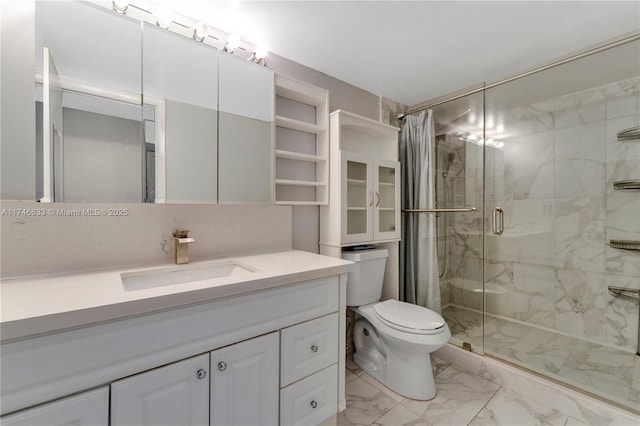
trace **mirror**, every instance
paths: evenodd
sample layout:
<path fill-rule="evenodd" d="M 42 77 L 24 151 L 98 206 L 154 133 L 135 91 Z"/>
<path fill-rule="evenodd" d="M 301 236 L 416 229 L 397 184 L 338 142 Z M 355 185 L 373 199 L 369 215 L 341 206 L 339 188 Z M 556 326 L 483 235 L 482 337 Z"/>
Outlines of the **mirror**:
<path fill-rule="evenodd" d="M 143 27 L 143 72 L 145 111 L 154 110 L 145 116 L 145 143 L 156 146 L 157 201 L 173 203 L 217 203 L 217 157 L 218 49 L 192 41 L 146 22 Z"/>
<path fill-rule="evenodd" d="M 214 47 L 97 5 L 83 2 L 36 2 L 36 96 L 38 200 L 72 202 L 241 203 L 272 203 L 273 182 L 274 77 L 272 70 L 220 51 Z"/>
<path fill-rule="evenodd" d="M 36 93 L 37 151 L 42 156 L 37 158 L 38 180 L 36 195 L 40 201 L 93 202 L 141 202 L 143 194 L 142 166 L 141 47 L 140 24 L 134 20 L 109 13 L 97 6 L 72 2 L 36 2 Z"/>

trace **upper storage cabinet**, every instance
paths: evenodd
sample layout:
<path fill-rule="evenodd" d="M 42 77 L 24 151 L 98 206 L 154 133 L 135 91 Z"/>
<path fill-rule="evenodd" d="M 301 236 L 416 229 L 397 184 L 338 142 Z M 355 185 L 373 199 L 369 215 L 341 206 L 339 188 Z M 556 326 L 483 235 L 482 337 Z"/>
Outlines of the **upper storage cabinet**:
<path fill-rule="evenodd" d="M 218 110 L 218 49 L 194 41 L 151 24 L 145 23 L 143 31 L 143 85 L 145 105 L 145 152 L 153 152 L 155 161 L 148 163 L 147 168 L 154 167 L 156 173 L 148 173 L 156 179 L 148 184 L 158 188 L 153 199 L 158 202 L 179 203 L 217 203 Z"/>
<path fill-rule="evenodd" d="M 270 204 L 272 200 L 272 190 L 273 162 L 272 158 L 274 122 L 274 74 L 272 70 L 225 53 L 219 52 L 219 74 L 218 123 L 219 129 L 218 152 L 220 157 L 218 191 L 220 204 L 249 203 Z"/>
<path fill-rule="evenodd" d="M 398 128 L 347 112 L 338 110 L 330 115 L 330 140 L 331 148 L 330 163 L 331 185 L 329 206 L 321 208 L 321 245 L 338 247 L 368 243 L 396 241 L 400 240 L 400 164 L 398 160 Z"/>
<path fill-rule="evenodd" d="M 126 16 L 111 10 L 111 4 L 79 1 L 37 1 L 35 7 L 36 121 L 36 179 L 35 198 L 41 201 L 70 202 L 271 204 L 273 196 L 274 75 L 272 70 L 219 50 L 210 40 L 199 42 L 192 38 L 192 30 L 175 20 L 168 29 L 158 27 L 153 13 L 132 6 Z"/>
<path fill-rule="evenodd" d="M 275 166 L 275 204 L 304 205 L 326 205 L 328 201 L 328 150 L 329 146 L 328 125 L 329 118 L 328 109 L 328 91 L 308 84 L 276 76 L 276 111 Z"/>

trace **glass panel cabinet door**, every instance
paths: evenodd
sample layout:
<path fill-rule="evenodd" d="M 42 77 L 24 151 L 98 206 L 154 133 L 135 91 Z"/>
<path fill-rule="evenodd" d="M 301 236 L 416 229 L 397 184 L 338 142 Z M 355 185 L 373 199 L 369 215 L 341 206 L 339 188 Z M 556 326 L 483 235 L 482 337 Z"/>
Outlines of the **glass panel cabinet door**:
<path fill-rule="evenodd" d="M 376 166 L 376 174 L 374 196 L 375 233 L 374 237 L 376 240 L 385 239 L 392 239 L 400 237 L 400 216 L 399 212 L 400 194 L 400 183 L 399 162 L 393 161 L 385 161 L 379 160 Z"/>
<path fill-rule="evenodd" d="M 341 152 L 342 160 L 342 195 L 342 242 L 346 243 L 361 242 L 371 240 L 373 236 L 372 229 L 373 231 L 371 210 L 374 201 L 371 178 L 371 164 L 367 158 L 354 153 L 344 151 Z"/>

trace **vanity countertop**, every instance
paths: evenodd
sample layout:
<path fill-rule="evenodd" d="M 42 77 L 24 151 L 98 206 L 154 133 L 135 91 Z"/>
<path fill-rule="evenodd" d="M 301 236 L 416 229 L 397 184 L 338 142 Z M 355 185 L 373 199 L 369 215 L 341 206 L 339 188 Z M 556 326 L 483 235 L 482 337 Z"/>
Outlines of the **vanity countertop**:
<path fill-rule="evenodd" d="M 1 336 L 2 341 L 20 338 L 108 321 L 219 299 L 349 272 L 355 267 L 351 262 L 302 251 L 293 250 L 245 256 L 235 256 L 227 259 L 252 267 L 256 271 L 241 277 L 228 277 L 169 285 L 132 291 L 125 290 L 120 275 L 170 266 L 166 264 L 99 271 L 13 278 L 0 281 L 1 307 L 0 314 Z M 225 257 L 210 260 L 191 262 L 187 267 L 196 267 L 226 261 Z"/>

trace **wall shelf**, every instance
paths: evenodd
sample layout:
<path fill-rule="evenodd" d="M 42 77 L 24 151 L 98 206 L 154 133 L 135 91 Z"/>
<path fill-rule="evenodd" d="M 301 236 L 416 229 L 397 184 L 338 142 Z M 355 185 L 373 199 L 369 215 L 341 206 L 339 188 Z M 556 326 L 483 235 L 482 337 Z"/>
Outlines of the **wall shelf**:
<path fill-rule="evenodd" d="M 328 204 L 329 170 L 328 158 L 329 140 L 328 130 L 329 124 L 328 99 L 328 91 L 308 84 L 277 76 L 275 80 L 276 96 L 276 140 L 274 152 L 275 172 L 274 180 L 275 204 L 296 205 L 324 205 Z"/>
<path fill-rule="evenodd" d="M 317 134 L 321 134 L 322 132 L 326 132 L 326 128 L 316 124 L 298 120 L 293 119 L 288 117 L 276 115 L 276 126 L 282 127 L 307 133 Z"/>
<path fill-rule="evenodd" d="M 300 180 L 280 179 L 276 179 L 275 181 L 276 185 L 280 185 L 301 186 L 327 186 L 327 182 L 309 181 Z"/>
<path fill-rule="evenodd" d="M 280 150 L 275 151 L 276 158 L 290 159 L 293 160 L 313 162 L 318 162 L 327 161 L 327 157 L 323 156 L 314 155 L 301 153 L 292 151 Z"/>

